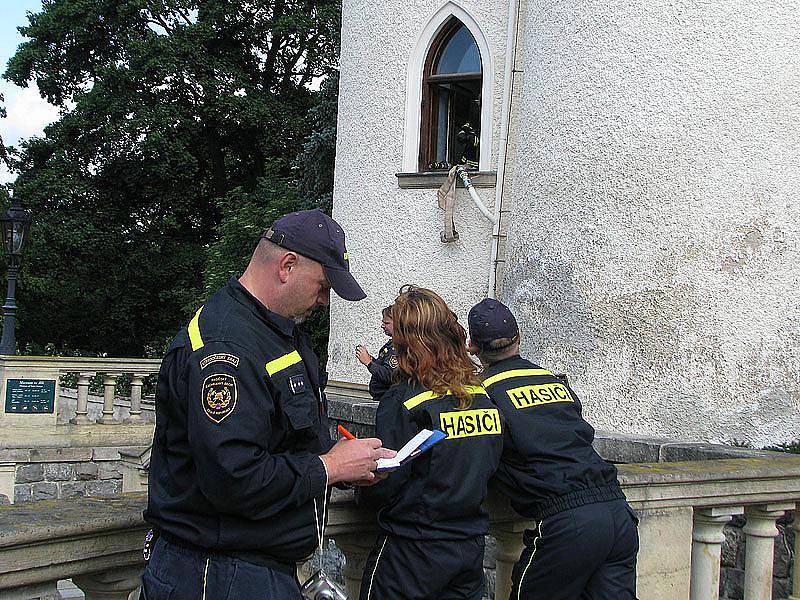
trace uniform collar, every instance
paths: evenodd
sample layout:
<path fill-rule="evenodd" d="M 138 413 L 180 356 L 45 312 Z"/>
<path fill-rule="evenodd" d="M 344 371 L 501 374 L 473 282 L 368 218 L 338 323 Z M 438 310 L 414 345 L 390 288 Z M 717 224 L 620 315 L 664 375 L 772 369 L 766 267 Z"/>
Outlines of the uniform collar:
<path fill-rule="evenodd" d="M 273 312 L 267 308 L 264 304 L 249 292 L 239 281 L 236 277 L 232 277 L 228 283 L 229 292 L 235 299 L 248 308 L 262 320 L 272 327 L 288 337 L 293 337 L 295 331 L 296 325 L 293 320 Z"/>
<path fill-rule="evenodd" d="M 523 360 L 519 354 L 512 356 L 504 359 L 486 368 L 481 374 L 482 379 L 485 379 L 498 373 L 503 372 L 513 367 L 521 361 L 528 362 Z"/>

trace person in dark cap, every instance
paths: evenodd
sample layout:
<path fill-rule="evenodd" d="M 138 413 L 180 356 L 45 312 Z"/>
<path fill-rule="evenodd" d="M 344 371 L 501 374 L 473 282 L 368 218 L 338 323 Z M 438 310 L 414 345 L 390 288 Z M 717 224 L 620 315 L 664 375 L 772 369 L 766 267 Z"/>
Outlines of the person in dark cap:
<path fill-rule="evenodd" d="M 636 558 L 638 551 L 637 516 L 628 504 L 617 480 L 616 468 L 602 459 L 593 449 L 594 429 L 583 419 L 581 402 L 566 380 L 520 356 L 520 333 L 515 317 L 505 305 L 494 299 L 485 299 L 470 310 L 468 317 L 470 351 L 478 357 L 484 369 L 482 373 L 483 385 L 504 416 L 504 450 L 493 484 L 507 497 L 518 514 L 535 521 L 535 528 L 524 532 L 523 539 L 525 547 L 513 571 L 511 599 L 516 600 L 574 600 L 578 598 L 613 600 L 634 600 L 636 596 Z"/>
<path fill-rule="evenodd" d="M 143 575 L 143 593 L 148 600 L 222 598 L 301 599 L 294 565 L 314 552 L 323 522 L 327 487 L 340 482 L 369 483 L 374 480 L 377 459 L 395 455 L 377 439 L 343 440 L 334 445 L 329 435 L 323 389 L 326 382 L 306 337 L 297 327 L 316 307 L 328 305 L 331 288 L 344 299 L 356 301 L 366 296 L 350 272 L 344 232 L 336 222 L 319 210 L 296 212 L 278 219 L 262 236 L 243 275 L 214 293 L 173 340 L 162 362 L 156 390 L 156 422 L 149 473 L 149 495 L 145 518 L 155 528 L 144 552 L 151 557 Z"/>

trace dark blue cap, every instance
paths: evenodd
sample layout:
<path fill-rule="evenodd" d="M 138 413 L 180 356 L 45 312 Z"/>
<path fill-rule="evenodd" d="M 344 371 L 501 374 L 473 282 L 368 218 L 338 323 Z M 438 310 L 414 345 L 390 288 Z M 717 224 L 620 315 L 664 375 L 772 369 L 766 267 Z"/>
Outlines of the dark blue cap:
<path fill-rule="evenodd" d="M 509 309 L 502 303 L 495 299 L 487 298 L 474 306 L 470 311 L 468 317 L 469 334 L 471 342 L 480 347 L 498 339 L 516 337 L 519 331 L 516 319 Z"/>
<path fill-rule="evenodd" d="M 345 300 L 355 301 L 364 299 L 366 295 L 349 270 L 349 256 L 346 248 L 344 231 L 338 223 L 318 209 L 290 213 L 277 219 L 265 233 L 263 237 L 282 247 L 307 257 L 321 264 L 334 291 Z"/>

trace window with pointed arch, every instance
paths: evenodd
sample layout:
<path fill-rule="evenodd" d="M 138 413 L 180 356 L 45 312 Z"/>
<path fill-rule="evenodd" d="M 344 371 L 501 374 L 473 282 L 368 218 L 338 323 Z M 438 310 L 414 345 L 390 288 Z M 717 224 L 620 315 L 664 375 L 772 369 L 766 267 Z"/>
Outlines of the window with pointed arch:
<path fill-rule="evenodd" d="M 448 170 L 454 165 L 463 164 L 469 169 L 478 169 L 480 150 L 482 64 L 480 52 L 475 40 L 466 26 L 455 17 L 451 17 L 445 24 L 433 42 L 425 62 L 423 75 L 419 165 L 420 171 Z"/>

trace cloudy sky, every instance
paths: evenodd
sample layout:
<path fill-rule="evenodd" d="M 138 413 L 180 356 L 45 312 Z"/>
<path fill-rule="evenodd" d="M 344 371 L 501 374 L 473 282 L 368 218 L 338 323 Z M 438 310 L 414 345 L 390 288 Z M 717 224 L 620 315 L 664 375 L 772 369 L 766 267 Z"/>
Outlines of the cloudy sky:
<path fill-rule="evenodd" d="M 0 83 L 0 92 L 4 96 L 8 117 L 0 120 L 0 136 L 6 145 L 16 145 L 18 141 L 35 135 L 41 135 L 44 126 L 56 119 L 58 115 L 58 110 L 42 99 L 35 84 L 27 88 L 20 88 L 3 79 Z M 26 12 L 39 12 L 41 8 L 41 0 L 0 0 L 0 64 L 4 73 L 8 59 L 14 54 L 17 46 L 25 40 L 17 31 L 17 27 L 27 23 Z M 6 171 L 4 167 L 0 167 L 0 182 L 12 181 L 14 177 Z"/>

